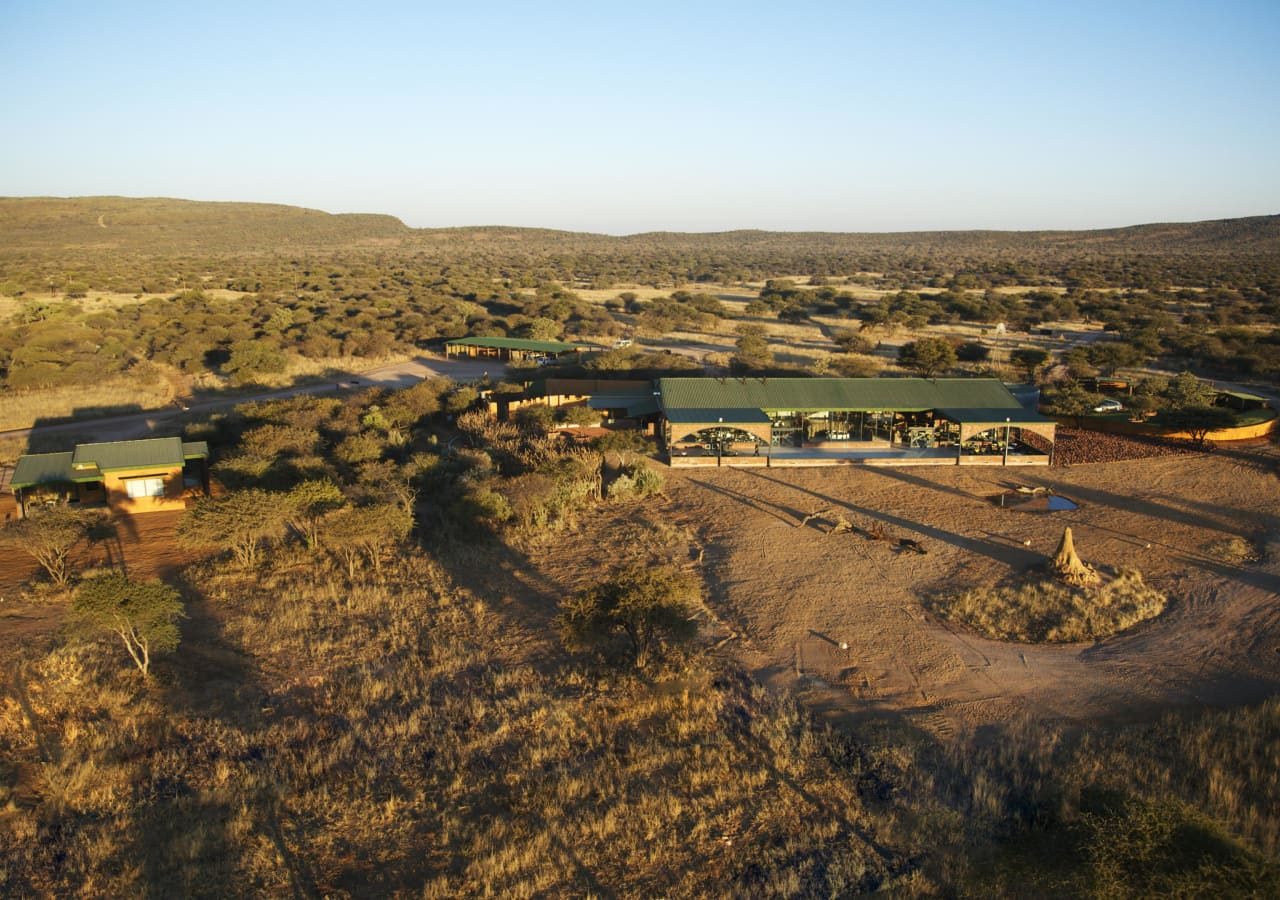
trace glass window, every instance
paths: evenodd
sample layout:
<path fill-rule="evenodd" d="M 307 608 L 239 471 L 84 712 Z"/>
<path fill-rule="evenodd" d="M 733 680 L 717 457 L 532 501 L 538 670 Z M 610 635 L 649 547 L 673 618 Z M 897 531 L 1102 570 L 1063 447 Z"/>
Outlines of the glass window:
<path fill-rule="evenodd" d="M 132 498 L 153 497 L 164 497 L 164 478 L 159 476 L 141 478 L 127 479 L 125 485 L 128 497 Z"/>

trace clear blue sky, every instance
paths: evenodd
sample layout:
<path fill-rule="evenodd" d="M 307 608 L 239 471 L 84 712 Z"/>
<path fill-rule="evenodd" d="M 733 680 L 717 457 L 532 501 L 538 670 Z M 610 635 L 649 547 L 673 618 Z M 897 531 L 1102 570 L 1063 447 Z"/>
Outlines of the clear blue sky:
<path fill-rule="evenodd" d="M 778 2 L 390 3 L 0 1 L 0 195 L 112 194 L 280 202 L 330 210 L 392 213 L 414 226 L 509 224 L 611 232 L 744 228 L 845 230 L 1090 227 L 1280 212 L 1280 0 L 1253 2 Z"/>

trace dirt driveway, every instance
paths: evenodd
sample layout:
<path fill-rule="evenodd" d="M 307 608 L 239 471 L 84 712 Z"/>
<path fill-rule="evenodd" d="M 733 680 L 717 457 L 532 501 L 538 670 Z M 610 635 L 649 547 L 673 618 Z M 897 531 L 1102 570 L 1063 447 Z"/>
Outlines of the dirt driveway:
<path fill-rule="evenodd" d="M 761 678 L 803 690 L 818 709 L 838 718 L 888 710 L 940 735 L 1029 713 L 1041 718 L 1089 719 L 1144 716 L 1178 704 L 1240 704 L 1280 690 L 1280 488 L 1275 451 L 1259 455 L 1220 453 L 1039 470 L 962 469 L 957 467 L 679 470 L 669 473 L 667 517 L 701 534 L 715 612 L 740 635 L 742 656 Z M 1087 645 L 1018 645 L 985 640 L 929 619 L 920 603 L 921 595 L 999 580 L 1051 554 L 1068 523 L 1083 557 L 1098 564 L 1139 568 L 1149 582 L 1171 595 L 1171 606 L 1160 618 L 1109 640 Z M 1047 485 L 1081 503 L 1072 512 L 1030 513 L 999 509 L 989 499 L 1013 483 Z M 864 527 L 881 522 L 889 537 L 917 539 L 928 554 L 900 552 L 890 543 L 847 534 L 827 536 L 824 522 L 797 528 L 804 515 L 824 506 Z M 1261 564 L 1225 565 L 1204 552 L 1207 546 L 1233 534 L 1260 541 L 1267 551 Z"/>

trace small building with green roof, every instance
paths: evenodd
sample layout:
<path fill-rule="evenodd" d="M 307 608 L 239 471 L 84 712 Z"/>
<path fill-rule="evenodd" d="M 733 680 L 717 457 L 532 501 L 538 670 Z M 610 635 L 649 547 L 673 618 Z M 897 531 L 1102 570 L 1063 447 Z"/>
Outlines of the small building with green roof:
<path fill-rule="evenodd" d="M 16 463 L 9 482 L 23 516 L 33 507 L 42 504 L 104 505 L 114 512 L 131 514 L 184 508 L 189 494 L 207 495 L 209 490 L 207 464 L 208 446 L 204 441 L 185 442 L 178 436 L 127 441 L 78 444 L 70 451 L 22 455 Z"/>

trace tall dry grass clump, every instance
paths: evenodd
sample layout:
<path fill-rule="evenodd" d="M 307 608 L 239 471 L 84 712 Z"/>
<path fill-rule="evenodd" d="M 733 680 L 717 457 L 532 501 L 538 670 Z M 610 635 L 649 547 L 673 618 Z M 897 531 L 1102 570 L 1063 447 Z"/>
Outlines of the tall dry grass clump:
<path fill-rule="evenodd" d="M 1010 723 L 996 742 L 974 734 L 952 742 L 942 756 L 903 771 L 929 782 L 916 787 L 939 798 L 960 817 L 945 879 L 966 891 L 987 896 L 1275 896 L 1280 890 L 1280 869 L 1275 862 L 1280 846 L 1280 699 L 1231 710 L 1177 712 L 1148 723 L 1081 729 L 1078 725 L 1025 720 Z"/>
<path fill-rule="evenodd" d="M 991 638 L 1034 643 L 1063 643 L 1100 639 L 1120 632 L 1162 613 L 1168 601 L 1163 594 L 1146 584 L 1137 570 L 1125 570 L 1092 586 L 1070 585 L 1051 577 L 1033 576 L 1005 586 L 975 588 L 956 596 L 933 597 L 928 604 L 931 610 L 945 619 L 965 625 Z"/>

